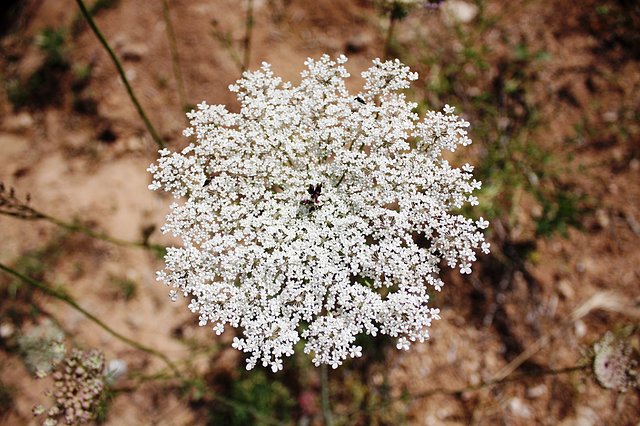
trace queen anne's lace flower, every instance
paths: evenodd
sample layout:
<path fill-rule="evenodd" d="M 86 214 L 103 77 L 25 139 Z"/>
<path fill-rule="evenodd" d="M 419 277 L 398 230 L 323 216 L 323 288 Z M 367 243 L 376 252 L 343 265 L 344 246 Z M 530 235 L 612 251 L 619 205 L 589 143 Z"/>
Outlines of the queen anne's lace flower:
<path fill-rule="evenodd" d="M 429 111 L 421 121 L 402 93 L 418 76 L 398 61 L 377 61 L 364 73 L 365 89 L 354 97 L 345 89 L 345 56 L 333 61 L 326 55 L 318 60 L 308 59 L 298 87 L 275 76 L 266 62 L 259 71 L 247 72 L 230 90 L 236 93 L 241 106 L 239 114 L 203 103 L 188 115 L 192 125 L 183 132 L 196 140 L 179 153 L 162 150 L 160 160 L 148 169 L 155 176 L 149 188 L 167 190 L 185 203 L 173 203 L 163 230 L 181 238 L 184 246 L 167 249 L 166 270 L 157 274 L 170 287 L 173 300 L 180 293 L 191 298 L 190 309 L 199 315 L 201 325 L 212 324 L 219 335 L 227 324 L 243 330 L 232 346 L 249 354 L 247 369 L 259 362 L 275 371 L 282 368 L 282 357 L 293 355 L 295 344 L 303 338 L 306 353 L 314 352 L 313 363 L 339 366 L 345 358 L 361 356 L 361 348 L 355 344 L 356 335 L 382 333 L 398 338 L 398 347 L 407 350 L 412 342 L 427 340 L 429 327 L 440 311 L 428 306 L 429 291 L 440 290 L 443 284 L 438 276 L 440 260 L 469 274 L 477 248 L 489 252 L 480 229 L 489 226 L 482 218 L 476 222 L 454 213 L 467 203 L 478 204 L 471 192 L 481 186 L 471 175 L 472 167 L 455 168 L 441 157 L 441 152 L 472 143 L 464 129 L 470 124 L 453 114 L 454 108 L 445 105 L 444 113 Z"/>

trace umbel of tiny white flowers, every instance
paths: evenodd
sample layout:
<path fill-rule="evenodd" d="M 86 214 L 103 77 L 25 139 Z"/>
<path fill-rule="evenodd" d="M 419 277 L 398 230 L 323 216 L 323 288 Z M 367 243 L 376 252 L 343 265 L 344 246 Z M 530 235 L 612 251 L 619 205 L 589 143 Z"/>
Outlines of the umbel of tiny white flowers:
<path fill-rule="evenodd" d="M 153 175 L 152 190 L 163 189 L 182 201 L 173 204 L 162 231 L 182 238 L 182 246 L 167 249 L 165 270 L 157 274 L 170 288 L 173 301 L 179 292 L 191 300 L 188 308 L 199 315 L 199 325 L 211 324 L 218 335 L 229 325 L 240 330 L 232 346 L 248 354 L 247 369 L 259 363 L 276 371 L 283 368 L 283 357 L 294 354 L 294 345 L 303 339 L 305 353 L 313 353 L 313 364 L 339 365 L 348 357 L 360 357 L 362 348 L 355 344 L 357 334 L 386 334 L 396 338 L 398 348 L 408 349 L 412 342 L 427 340 L 431 321 L 439 318 L 439 310 L 428 305 L 430 291 L 439 291 L 443 284 L 438 275 L 441 261 L 468 274 L 477 249 L 489 252 L 481 230 L 489 225 L 481 217 L 477 222 L 455 213 L 466 204 L 478 204 L 472 192 L 481 186 L 471 175 L 472 166 L 454 167 L 441 157 L 441 152 L 472 143 L 464 129 L 470 124 L 456 116 L 449 105 L 441 112 L 429 111 L 421 120 L 414 111 L 417 104 L 407 101 L 401 92 L 418 76 L 398 61 L 374 60 L 372 68 L 362 73 L 365 83 L 362 92 L 350 95 L 345 86 L 347 57 L 339 56 L 335 61 L 325 54 L 319 60 L 307 59 L 300 84 L 293 85 L 275 76 L 266 62 L 259 71 L 247 72 L 229 89 L 237 94 L 241 112 L 231 113 L 223 106 L 203 103 L 188 115 L 191 125 L 183 133 L 194 141 L 179 153 L 161 149 L 159 161 L 148 169 Z"/>

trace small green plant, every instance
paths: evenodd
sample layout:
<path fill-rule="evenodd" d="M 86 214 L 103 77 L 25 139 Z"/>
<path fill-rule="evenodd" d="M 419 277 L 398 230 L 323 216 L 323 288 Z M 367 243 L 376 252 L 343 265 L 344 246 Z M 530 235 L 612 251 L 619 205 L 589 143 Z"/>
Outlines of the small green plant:
<path fill-rule="evenodd" d="M 64 30 L 49 27 L 42 30 L 35 38 L 35 42 L 38 47 L 46 56 L 46 63 L 51 66 L 68 66 L 66 47 L 66 36 Z"/>
<path fill-rule="evenodd" d="M 78 67 L 74 67 L 74 72 L 72 86 L 72 104 L 73 110 L 81 114 L 96 116 L 98 110 L 97 102 L 91 90 L 87 89 L 90 79 L 92 70 L 90 66 L 82 64 Z"/>
<path fill-rule="evenodd" d="M 93 72 L 93 64 L 89 63 L 77 63 L 72 67 L 73 75 L 73 86 L 74 91 L 80 90 L 86 86 L 90 80 Z"/>
<path fill-rule="evenodd" d="M 0 419 L 2 419 L 9 411 L 13 405 L 14 401 L 14 397 L 15 389 L 12 387 L 6 384 L 0 380 Z"/>
<path fill-rule="evenodd" d="M 584 205 L 585 201 L 585 197 L 581 194 L 577 194 L 572 191 L 561 188 L 555 188 L 548 192 L 537 191 L 536 194 L 538 200 L 542 206 L 542 215 L 536 219 L 536 234 L 540 236 L 549 236 L 556 232 L 566 237 L 569 227 L 581 228 L 581 219 L 587 210 Z"/>
<path fill-rule="evenodd" d="M 264 419 L 273 419 L 282 424 L 292 423 L 292 412 L 295 402 L 289 390 L 285 385 L 271 377 L 261 370 L 241 371 L 240 376 L 231 381 L 229 390 L 226 396 L 241 405 L 234 406 L 218 404 L 213 407 L 209 413 L 208 424 L 214 425 L 223 424 L 231 426 L 256 425 L 262 425 L 267 424 Z M 252 412 L 243 408 L 247 406 L 252 407 Z"/>
<path fill-rule="evenodd" d="M 117 298 L 129 301 L 135 298 L 137 294 L 138 288 L 137 284 L 133 281 L 126 278 L 114 277 L 110 277 L 109 282 L 110 286 L 112 287 Z"/>
<path fill-rule="evenodd" d="M 61 98 L 59 93 L 64 92 L 61 88 L 65 74 L 69 68 L 68 54 L 66 44 L 66 33 L 63 29 L 45 28 L 35 38 L 35 43 L 44 56 L 42 63 L 34 72 L 23 81 L 16 77 L 7 79 L 6 88 L 9 99 L 16 110 L 25 107 L 41 107 L 59 102 Z"/>

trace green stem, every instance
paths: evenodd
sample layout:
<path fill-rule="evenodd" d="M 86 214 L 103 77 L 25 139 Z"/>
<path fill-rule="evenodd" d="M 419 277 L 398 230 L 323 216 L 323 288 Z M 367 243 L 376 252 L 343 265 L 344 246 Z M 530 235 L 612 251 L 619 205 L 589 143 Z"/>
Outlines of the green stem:
<path fill-rule="evenodd" d="M 5 265 L 0 262 L 0 269 L 13 276 L 55 298 L 66 303 L 82 314 L 90 320 L 113 336 L 127 344 L 137 349 L 157 357 L 164 361 L 177 377 L 181 377 L 181 373 L 170 359 L 162 353 L 139 343 L 119 333 L 107 325 L 95 316 L 83 308 L 70 296 L 45 284 L 28 277 Z"/>
<path fill-rule="evenodd" d="M 28 206 L 22 206 L 26 208 L 22 212 L 16 213 L 8 211 L 4 211 L 0 210 L 0 214 L 2 214 L 26 220 L 44 220 L 71 232 L 80 232 L 93 238 L 121 246 L 139 248 L 152 251 L 159 254 L 164 252 L 166 248 L 164 246 L 156 244 L 151 244 L 145 241 L 141 242 L 129 241 L 116 238 L 103 233 L 97 232 L 79 224 L 66 222 L 36 210 Z M 25 212 L 27 214 L 20 214 Z"/>
<path fill-rule="evenodd" d="M 79 224 L 64 222 L 56 218 L 44 215 L 42 219 L 46 220 L 71 232 L 81 232 L 93 238 L 114 244 L 126 247 L 132 247 L 146 249 L 159 253 L 163 252 L 166 248 L 160 245 L 141 242 L 129 241 L 116 238 L 103 233 L 97 232 Z"/>
<path fill-rule="evenodd" d="M 148 118 L 145 112 L 134 93 L 134 92 L 127 78 L 123 68 L 119 60 L 98 28 L 82 0 L 76 0 L 77 3 L 84 17 L 104 48 L 107 52 L 112 60 L 124 84 L 128 94 L 138 113 L 144 122 L 151 136 L 160 149 L 165 147 L 164 142 L 155 129 Z"/>
<path fill-rule="evenodd" d="M 162 0 L 163 10 L 163 16 L 165 23 L 171 54 L 173 71 L 177 86 L 182 109 L 185 110 L 189 107 L 186 100 L 186 94 L 179 58 L 175 33 L 172 23 L 170 12 L 167 0 Z"/>
<path fill-rule="evenodd" d="M 389 11 L 389 24 L 387 30 L 384 46 L 383 56 L 383 60 L 389 59 L 389 55 L 390 53 L 393 36 L 397 19 L 396 18 L 393 11 Z"/>
<path fill-rule="evenodd" d="M 254 0 L 247 0 L 247 12 L 245 24 L 245 32 L 244 43 L 242 68 L 242 72 L 246 71 L 250 65 L 251 49 L 252 35 L 254 24 Z"/>
<path fill-rule="evenodd" d="M 230 57 L 236 66 L 242 71 L 243 65 L 240 55 L 234 46 L 229 34 L 224 33 L 219 26 L 215 19 L 211 24 L 213 28 L 212 35 L 215 39 L 216 38 L 223 48 L 229 53 Z"/>
<path fill-rule="evenodd" d="M 326 426 L 332 426 L 333 423 L 331 410 L 330 407 L 330 393 L 328 375 L 328 364 L 321 364 L 321 393 L 322 411 L 324 420 Z"/>

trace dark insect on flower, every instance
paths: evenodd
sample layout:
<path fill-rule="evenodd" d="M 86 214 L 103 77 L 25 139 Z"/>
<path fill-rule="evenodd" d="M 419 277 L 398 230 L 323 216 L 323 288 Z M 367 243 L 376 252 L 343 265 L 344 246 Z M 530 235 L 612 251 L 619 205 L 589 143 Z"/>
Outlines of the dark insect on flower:
<path fill-rule="evenodd" d="M 314 185 L 310 184 L 307 189 L 310 196 L 311 197 L 307 199 L 303 199 L 300 203 L 305 206 L 308 206 L 310 211 L 312 211 L 318 208 L 320 204 L 319 201 L 319 197 L 321 194 L 322 184 L 318 184 L 314 186 Z"/>
<path fill-rule="evenodd" d="M 307 191 L 313 199 L 317 202 L 317 198 L 321 195 L 322 184 L 319 184 L 315 186 L 309 184 Z"/>
<path fill-rule="evenodd" d="M 358 96 L 354 99 L 358 102 L 362 104 L 363 104 L 367 103 L 359 96 Z"/>

